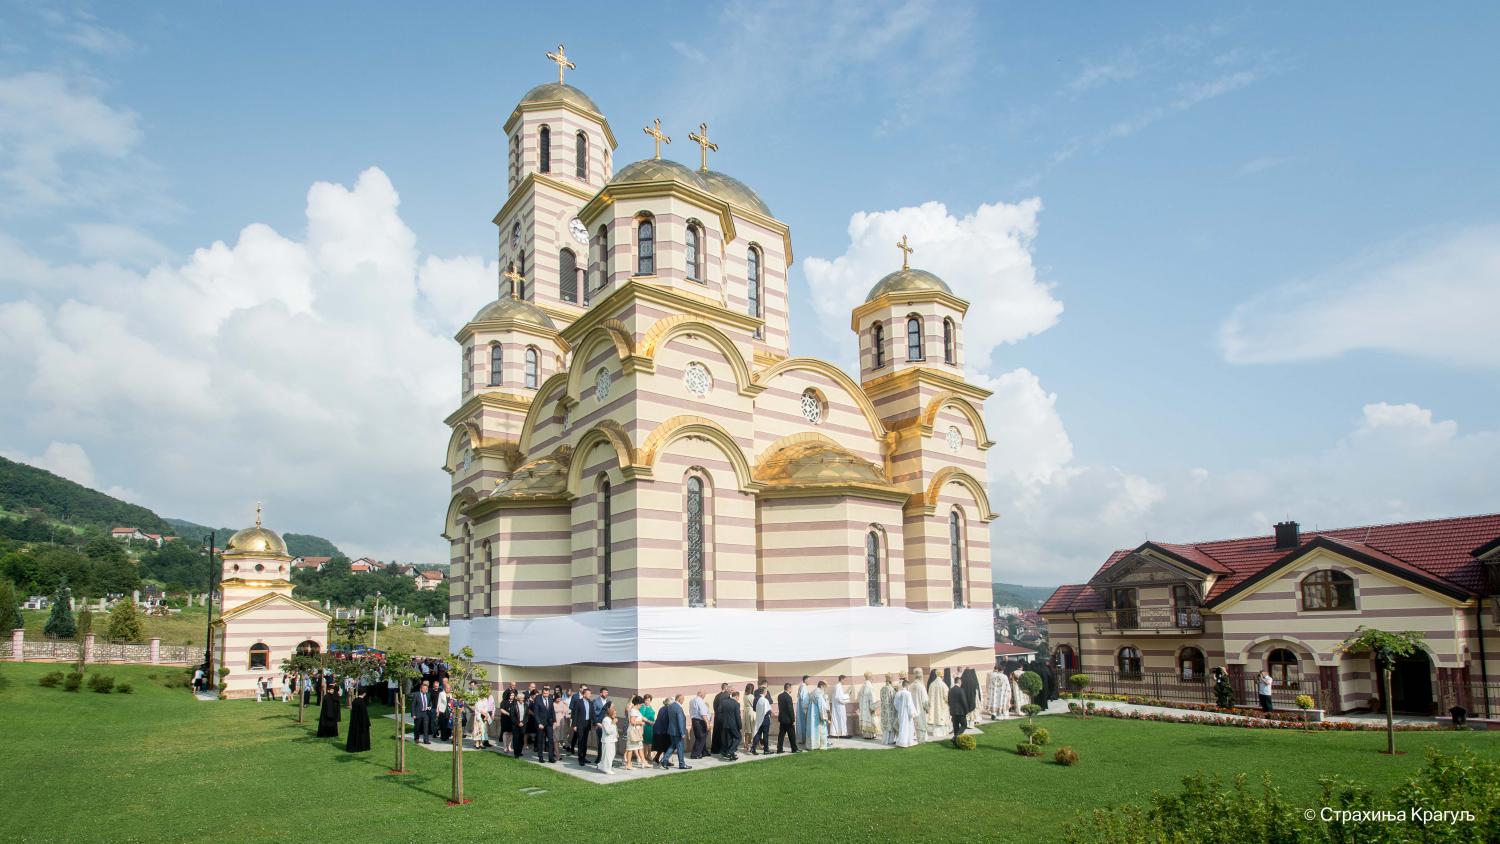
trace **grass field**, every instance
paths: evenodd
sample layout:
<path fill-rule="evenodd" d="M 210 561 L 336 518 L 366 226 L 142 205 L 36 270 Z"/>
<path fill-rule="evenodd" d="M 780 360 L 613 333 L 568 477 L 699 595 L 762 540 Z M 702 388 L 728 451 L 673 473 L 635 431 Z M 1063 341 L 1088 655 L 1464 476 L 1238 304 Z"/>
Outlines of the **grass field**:
<path fill-rule="evenodd" d="M 461 842 L 580 835 L 591 842 L 809 836 L 828 841 L 903 840 L 1055 841 L 1077 808 L 1141 801 L 1154 790 L 1175 790 L 1182 775 L 1195 770 L 1268 774 L 1300 805 L 1316 796 L 1318 776 L 1341 772 L 1384 790 L 1422 765 L 1424 744 L 1500 757 L 1500 733 L 1399 734 L 1405 757 L 1382 756 L 1383 733 L 1302 733 L 1056 717 L 1045 718 L 1054 743 L 1075 746 L 1083 760 L 1073 768 L 1015 755 L 1016 724 L 989 725 L 977 751 L 959 752 L 939 743 L 901 751 L 832 751 L 604 786 L 490 753 L 465 755 L 468 807 L 448 808 L 449 755 L 408 747 L 410 776 L 387 776 L 393 754 L 392 721 L 375 719 L 373 753 L 346 755 L 339 741 L 313 739 L 315 712 L 306 725 L 296 725 L 294 704 L 202 701 L 148 679 L 148 666 L 111 667 L 107 673 L 136 684 L 133 696 L 39 688 L 34 681 L 53 666 L 0 663 L 0 733 L 6 737 L 6 752 L 0 754 L 0 780 L 13 820 L 0 826 L 0 839 L 27 841 L 252 841 L 299 838 Z M 535 798 L 519 793 L 530 786 L 548 790 Z"/>

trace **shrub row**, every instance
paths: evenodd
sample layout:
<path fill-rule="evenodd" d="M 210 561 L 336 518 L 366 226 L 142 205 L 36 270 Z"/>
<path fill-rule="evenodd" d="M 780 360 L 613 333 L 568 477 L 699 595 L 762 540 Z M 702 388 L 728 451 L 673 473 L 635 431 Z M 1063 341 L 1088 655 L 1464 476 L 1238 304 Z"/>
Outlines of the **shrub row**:
<path fill-rule="evenodd" d="M 80 690 L 83 684 L 83 674 L 76 672 L 65 673 L 61 671 L 52 671 L 38 678 L 38 685 L 47 688 L 54 688 L 60 685 L 65 691 L 76 692 Z M 106 694 L 113 691 L 125 694 L 133 693 L 133 687 L 127 683 L 116 684 L 113 677 L 96 673 L 89 676 L 88 685 L 91 690 L 97 693 Z"/>
<path fill-rule="evenodd" d="M 1365 723 L 1341 721 L 1326 721 L 1303 724 L 1300 720 L 1268 720 L 1257 718 L 1231 717 L 1220 715 L 1203 715 L 1125 711 L 1106 707 L 1093 710 L 1093 714 L 1104 717 L 1126 720 L 1197 724 L 1257 729 L 1283 729 L 1317 731 L 1383 731 L 1387 728 L 1381 723 Z M 1446 728 L 1438 724 L 1396 724 L 1395 730 L 1406 732 L 1436 731 Z"/>

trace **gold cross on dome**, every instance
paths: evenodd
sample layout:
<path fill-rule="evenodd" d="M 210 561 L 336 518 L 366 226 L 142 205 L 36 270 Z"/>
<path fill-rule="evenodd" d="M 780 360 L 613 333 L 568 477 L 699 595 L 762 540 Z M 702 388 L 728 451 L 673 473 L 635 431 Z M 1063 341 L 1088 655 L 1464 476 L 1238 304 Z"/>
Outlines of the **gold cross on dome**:
<path fill-rule="evenodd" d="M 915 248 L 909 245 L 907 235 L 903 234 L 901 240 L 896 244 L 898 248 L 903 251 L 902 266 L 902 271 L 909 270 L 909 255 L 914 252 Z"/>
<path fill-rule="evenodd" d="M 653 126 L 644 127 L 643 131 L 655 140 L 655 153 L 654 158 L 660 160 L 660 149 L 663 142 L 670 144 L 672 139 L 661 131 L 661 122 L 660 118 L 656 118 Z"/>
<path fill-rule="evenodd" d="M 256 527 L 262 527 L 262 503 L 258 501 L 256 505 Z"/>
<path fill-rule="evenodd" d="M 717 144 L 710 141 L 708 137 L 708 124 L 704 123 L 700 123 L 699 132 L 689 134 L 689 140 L 698 143 L 701 148 L 701 159 L 700 170 L 707 170 L 708 154 L 711 151 L 717 152 L 719 148 Z"/>
<path fill-rule="evenodd" d="M 514 262 L 512 262 L 501 276 L 511 282 L 510 294 L 512 298 L 518 298 L 518 290 L 522 289 L 524 282 L 524 276 L 516 271 Z"/>
<path fill-rule="evenodd" d="M 566 57 L 564 45 L 560 43 L 556 53 L 550 52 L 546 52 L 546 57 L 558 65 L 559 80 L 559 84 L 564 84 L 564 75 L 565 69 L 576 69 L 576 65 Z"/>

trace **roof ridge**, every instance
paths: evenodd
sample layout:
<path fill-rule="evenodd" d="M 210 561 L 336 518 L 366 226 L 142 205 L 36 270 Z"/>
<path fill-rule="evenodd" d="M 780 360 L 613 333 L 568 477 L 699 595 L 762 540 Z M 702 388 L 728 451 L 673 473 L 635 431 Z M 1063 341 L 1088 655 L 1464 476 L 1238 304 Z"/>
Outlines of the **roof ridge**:
<path fill-rule="evenodd" d="M 1434 518 L 1400 522 L 1389 522 L 1366 525 L 1355 525 L 1333 528 L 1320 528 L 1302 531 L 1303 535 L 1317 536 L 1331 533 L 1361 530 L 1369 531 L 1378 528 L 1401 527 L 1448 522 L 1472 521 L 1493 518 L 1500 518 L 1500 513 L 1481 513 L 1471 515 Z M 1246 541 L 1256 539 L 1274 539 L 1274 533 L 1189 542 L 1165 543 L 1159 540 L 1154 540 L 1159 544 L 1191 545 L 1197 547 L 1203 545 Z"/>

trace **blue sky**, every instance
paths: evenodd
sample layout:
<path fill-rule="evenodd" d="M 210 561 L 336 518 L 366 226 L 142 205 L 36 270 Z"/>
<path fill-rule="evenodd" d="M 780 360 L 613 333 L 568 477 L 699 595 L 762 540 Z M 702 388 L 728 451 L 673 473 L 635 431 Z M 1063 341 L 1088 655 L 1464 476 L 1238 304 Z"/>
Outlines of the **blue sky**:
<path fill-rule="evenodd" d="M 0 5 L 0 340 L 0 378 L 17 411 L 0 424 L 0 450 L 204 523 L 242 523 L 258 497 L 277 528 L 318 533 L 375 555 L 438 561 L 445 478 L 437 471 L 456 350 L 439 344 L 492 290 L 493 214 L 503 200 L 501 124 L 523 92 L 555 74 L 541 54 L 563 40 L 579 67 L 568 78 L 600 103 L 620 140 L 619 163 L 651 154 L 640 127 L 659 115 L 674 140 L 667 156 L 693 163 L 687 132 L 706 120 L 721 148 L 714 165 L 751 184 L 793 231 L 794 352 L 848 362 L 853 339 L 837 319 L 848 289 L 870 285 L 896 254 L 881 236 L 851 236 L 851 216 L 932 234 L 914 256 L 1007 325 L 969 366 L 998 391 L 987 416 L 1006 434 L 994 452 L 996 576 L 1039 585 L 1080 578 L 1118 544 L 1250 534 L 1285 516 L 1324 526 L 1499 510 L 1500 420 L 1493 318 L 1500 310 L 1500 168 L 1495 167 L 1500 11 L 1488 4 L 1350 6 L 1286 4 L 1043 7 L 1032 4 L 880 3 L 608 4 L 561 26 L 534 4 L 328 4 L 278 8 L 241 4 Z M 80 362 L 80 333 L 119 333 L 113 368 Z M 371 277 L 327 264 L 332 241 L 374 254 Z M 188 480 L 209 452 L 231 462 L 209 481 Z M 112 377 L 157 398 L 110 394 Z M 1042 301 L 1049 315 L 1005 319 Z M 990 263 L 1013 260 L 1016 272 L 996 276 Z M 384 356 L 408 373 L 377 372 Z"/>

